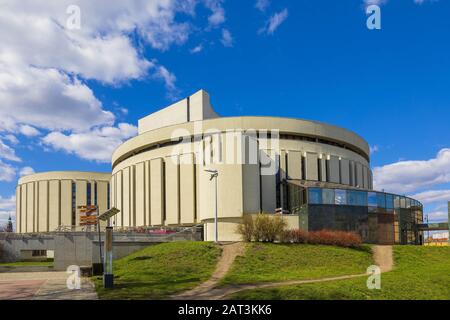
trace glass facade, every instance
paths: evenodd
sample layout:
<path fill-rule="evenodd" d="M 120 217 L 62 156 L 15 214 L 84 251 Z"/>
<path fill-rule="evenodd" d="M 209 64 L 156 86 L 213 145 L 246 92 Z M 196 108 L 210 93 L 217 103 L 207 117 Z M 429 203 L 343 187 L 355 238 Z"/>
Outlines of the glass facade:
<path fill-rule="evenodd" d="M 339 189 L 312 187 L 308 188 L 289 183 L 284 186 L 289 196 L 288 210 L 293 214 L 300 214 L 300 225 L 302 229 L 313 231 L 329 229 L 359 233 L 364 242 L 383 244 L 421 244 L 423 240 L 422 232 L 417 230 L 417 225 L 423 223 L 423 207 L 421 203 L 411 198 L 380 192 L 366 191 L 351 189 Z"/>

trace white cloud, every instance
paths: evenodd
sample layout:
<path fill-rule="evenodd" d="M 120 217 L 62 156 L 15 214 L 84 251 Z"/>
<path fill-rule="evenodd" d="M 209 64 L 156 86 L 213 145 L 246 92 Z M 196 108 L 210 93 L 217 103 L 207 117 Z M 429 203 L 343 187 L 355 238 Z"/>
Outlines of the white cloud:
<path fill-rule="evenodd" d="M 19 176 L 23 177 L 22 176 L 30 175 L 35 173 L 34 169 L 31 167 L 27 166 L 25 167 L 24 167 L 20 170 L 19 175 Z"/>
<path fill-rule="evenodd" d="M 19 144 L 19 140 L 13 135 L 12 134 L 8 134 L 4 136 L 3 139 L 9 142 L 14 145 Z"/>
<path fill-rule="evenodd" d="M 218 26 L 224 23 L 226 19 L 225 16 L 225 11 L 222 5 L 223 0 L 204 0 L 204 3 L 207 8 L 211 10 L 212 13 L 208 18 L 209 25 L 213 27 Z"/>
<path fill-rule="evenodd" d="M 255 5 L 255 9 L 256 8 L 262 12 L 266 12 L 264 11 L 269 7 L 270 3 L 270 1 L 268 0 L 257 0 Z"/>
<path fill-rule="evenodd" d="M 200 44 L 199 45 L 191 49 L 190 52 L 191 53 L 193 54 L 201 52 L 203 50 L 203 46 L 204 45 Z"/>
<path fill-rule="evenodd" d="M 379 147 L 376 145 L 372 146 L 370 146 L 370 154 L 373 154 L 379 151 Z"/>
<path fill-rule="evenodd" d="M 436 158 L 420 161 L 402 161 L 380 167 L 376 167 L 373 171 L 374 175 L 374 185 L 376 189 L 384 189 L 391 192 L 398 193 L 408 193 L 450 182 L 450 149 L 445 148 L 439 151 Z"/>
<path fill-rule="evenodd" d="M 371 5 L 376 5 L 380 6 L 385 4 L 389 1 L 387 0 L 364 0 L 364 4 L 368 6 Z M 436 2 L 440 0 L 413 0 L 414 3 L 420 5 L 426 2 Z"/>
<path fill-rule="evenodd" d="M 31 137 L 38 136 L 40 133 L 37 129 L 31 126 L 27 125 L 21 125 L 19 128 L 20 133 L 28 137 Z"/>
<path fill-rule="evenodd" d="M 17 162 L 21 162 L 21 159 L 15 154 L 15 150 L 8 146 L 9 145 L 4 144 L 2 140 L 0 140 L 0 159 L 2 159 Z"/>
<path fill-rule="evenodd" d="M 427 214 L 430 221 L 430 222 L 434 221 L 443 220 L 447 220 L 448 218 L 448 212 L 444 211 L 434 211 Z"/>
<path fill-rule="evenodd" d="M 232 47 L 233 45 L 234 40 L 229 30 L 225 29 L 223 29 L 222 32 L 222 36 L 221 43 L 226 47 Z"/>
<path fill-rule="evenodd" d="M 367 6 L 372 5 L 377 5 L 379 6 L 384 4 L 387 3 L 387 0 L 364 0 L 364 2 Z"/>
<path fill-rule="evenodd" d="M 278 28 L 288 17 L 289 13 L 287 8 L 285 8 L 285 9 L 271 16 L 264 27 L 259 30 L 259 33 L 265 33 L 269 35 L 272 35 Z"/>
<path fill-rule="evenodd" d="M 7 222 L 9 217 L 11 216 L 13 223 L 14 225 L 15 223 L 15 214 L 16 200 L 15 196 L 12 196 L 8 198 L 4 198 L 0 195 L 0 227 L 1 227 Z"/>
<path fill-rule="evenodd" d="M 9 182 L 13 181 L 16 176 L 16 170 L 10 165 L 5 163 L 0 160 L 0 181 L 4 181 Z"/>
<path fill-rule="evenodd" d="M 158 66 L 154 74 L 154 77 L 163 80 L 168 91 L 172 92 L 176 90 L 175 81 L 176 83 L 176 76 L 165 68 L 164 66 Z"/>
<path fill-rule="evenodd" d="M 49 134 L 43 138 L 43 143 L 51 147 L 56 150 L 61 150 L 70 154 L 74 154 L 83 159 L 97 161 L 97 162 L 108 163 L 111 161 L 111 156 L 114 151 L 123 141 L 137 135 L 137 128 L 129 124 L 122 123 L 115 127 L 104 127 L 95 129 L 89 132 L 66 134 L 59 132 L 54 132 Z"/>
<path fill-rule="evenodd" d="M 450 201 L 450 190 L 446 189 L 448 190 L 431 190 L 418 193 L 414 195 L 412 195 L 413 198 L 418 200 L 425 204 L 437 203 L 441 202 L 445 203 L 449 201 Z"/>

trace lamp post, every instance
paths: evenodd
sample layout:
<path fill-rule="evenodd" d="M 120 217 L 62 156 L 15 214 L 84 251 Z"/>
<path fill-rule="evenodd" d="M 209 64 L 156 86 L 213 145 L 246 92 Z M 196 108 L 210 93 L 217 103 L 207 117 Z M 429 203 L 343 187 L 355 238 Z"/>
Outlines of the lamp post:
<path fill-rule="evenodd" d="M 207 171 L 210 175 L 210 181 L 214 179 L 215 179 L 215 216 L 214 220 L 215 226 L 215 243 L 218 243 L 218 176 L 219 174 L 217 170 L 205 170 L 206 173 Z"/>
<path fill-rule="evenodd" d="M 105 221 L 107 222 L 107 226 L 105 232 L 105 243 L 104 241 L 105 249 L 104 269 L 103 280 L 104 288 L 110 289 L 114 287 L 113 262 L 113 228 L 110 224 L 110 219 L 121 211 L 115 208 L 112 208 L 98 217 L 98 220 Z M 101 248 L 101 242 L 100 245 Z"/>

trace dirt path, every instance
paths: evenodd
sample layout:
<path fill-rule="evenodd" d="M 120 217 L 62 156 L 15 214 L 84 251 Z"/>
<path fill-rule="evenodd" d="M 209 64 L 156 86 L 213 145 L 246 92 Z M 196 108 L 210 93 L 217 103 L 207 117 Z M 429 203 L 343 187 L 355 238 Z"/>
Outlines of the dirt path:
<path fill-rule="evenodd" d="M 373 255 L 376 266 L 377 264 L 380 268 L 382 273 L 391 271 L 394 267 L 393 254 L 392 246 L 384 246 L 378 245 L 373 247 Z"/>
<path fill-rule="evenodd" d="M 233 285 L 222 287 L 216 287 L 221 278 L 225 275 L 237 255 L 242 253 L 236 243 L 236 247 L 230 248 L 226 251 L 224 250 L 222 258 L 220 260 L 216 271 L 211 279 L 190 291 L 171 297 L 177 300 L 223 300 L 235 293 L 247 290 L 269 288 L 284 286 L 306 284 L 335 281 L 363 277 L 367 277 L 366 273 L 362 274 L 350 275 L 310 280 L 297 280 L 280 282 L 276 282 L 252 284 Z M 382 272 L 390 272 L 393 268 L 392 246 L 373 246 L 373 256 L 375 264 L 379 266 Z"/>
<path fill-rule="evenodd" d="M 172 299 L 179 300 L 195 300 L 212 291 L 216 285 L 217 285 L 221 278 L 223 278 L 229 270 L 237 256 L 242 255 L 245 250 L 245 244 L 240 242 L 234 243 L 222 245 L 222 254 L 217 264 L 216 269 L 210 279 L 191 290 L 172 296 Z"/>

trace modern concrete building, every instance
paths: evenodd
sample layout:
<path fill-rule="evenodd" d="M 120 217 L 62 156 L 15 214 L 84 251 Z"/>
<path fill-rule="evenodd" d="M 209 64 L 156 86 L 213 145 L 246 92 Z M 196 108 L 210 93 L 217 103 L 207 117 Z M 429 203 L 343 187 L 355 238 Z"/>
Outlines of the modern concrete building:
<path fill-rule="evenodd" d="M 106 211 L 109 206 L 109 186 L 111 175 L 107 173 L 81 172 L 46 172 L 26 176 L 19 179 L 16 191 L 16 231 L 19 233 L 50 232 L 55 230 L 62 226 L 69 227 L 79 225 L 79 213 L 76 206 L 85 205 L 98 205 L 100 213 Z"/>
<path fill-rule="evenodd" d="M 409 204 L 405 228 L 405 237 L 402 236 L 402 224 L 399 219 L 402 199 L 398 198 L 398 208 L 391 202 L 387 205 L 385 200 L 376 203 L 377 210 L 373 210 L 373 192 L 369 145 L 362 137 L 348 130 L 323 123 L 296 119 L 269 117 L 240 117 L 220 118 L 212 108 L 208 94 L 202 90 L 193 95 L 139 121 L 139 135 L 127 141 L 117 148 L 112 157 L 112 170 L 110 194 L 111 206 L 122 210 L 113 220 L 116 227 L 173 227 L 203 225 L 205 240 L 214 240 L 215 188 L 207 170 L 218 170 L 218 194 L 219 240 L 232 241 L 241 239 L 235 230 L 245 214 L 273 213 L 282 211 L 290 227 L 314 230 L 327 228 L 359 232 L 366 241 L 386 243 L 390 242 L 407 243 L 418 242 L 420 234 L 413 227 L 421 218 L 422 204 L 405 198 L 405 208 Z M 36 231 L 40 216 L 28 207 L 20 210 L 22 222 L 25 212 L 34 217 L 34 222 L 23 223 L 18 232 L 28 232 L 34 224 Z M 58 203 L 65 203 L 60 222 L 68 223 L 75 220 L 69 213 L 71 207 L 61 199 Z M 34 181 L 32 176 L 20 180 L 18 194 L 22 195 L 25 181 L 27 193 L 37 192 L 27 183 Z M 327 218 L 314 211 L 327 206 L 332 213 Z M 73 177 L 67 181 L 85 181 L 81 188 L 86 187 L 86 182 L 94 179 Z M 70 194 L 70 183 L 64 183 L 64 195 Z M 410 217 L 413 203 L 414 219 Z"/>

